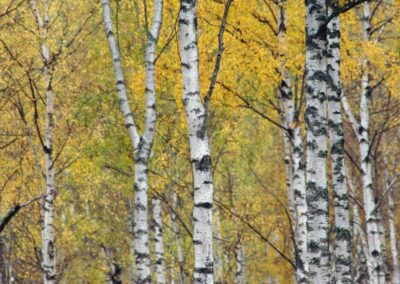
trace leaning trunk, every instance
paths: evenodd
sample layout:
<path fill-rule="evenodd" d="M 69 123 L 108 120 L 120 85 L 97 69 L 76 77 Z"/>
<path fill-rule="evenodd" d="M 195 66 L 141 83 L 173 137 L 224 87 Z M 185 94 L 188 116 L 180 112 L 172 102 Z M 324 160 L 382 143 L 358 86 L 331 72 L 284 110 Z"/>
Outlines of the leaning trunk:
<path fill-rule="evenodd" d="M 340 101 L 341 92 L 340 75 L 340 21 L 339 16 L 335 16 L 329 23 L 327 27 L 328 48 L 327 51 L 327 73 L 328 77 L 327 84 L 328 110 L 328 120 L 330 144 L 330 149 L 332 173 L 332 181 L 334 196 L 334 213 L 335 219 L 334 230 L 336 239 L 335 246 L 335 279 L 336 283 L 351 283 L 351 239 L 349 215 L 349 208 L 348 193 L 345 181 L 344 162 L 344 135 L 343 124 Z M 339 7 L 338 1 L 329 0 L 328 14 L 335 13 Z"/>
<path fill-rule="evenodd" d="M 186 115 L 189 136 L 190 154 L 192 166 L 194 186 L 194 198 L 193 221 L 194 225 L 193 236 L 193 240 L 195 252 L 194 261 L 194 283 L 208 284 L 213 283 L 213 245 L 212 222 L 213 194 L 213 190 L 211 166 L 211 160 L 208 142 L 208 138 L 205 120 L 205 109 L 202 103 L 200 92 L 197 36 L 196 34 L 197 28 L 196 0 L 181 0 L 181 9 L 179 15 L 179 44 L 181 60 L 183 84 L 183 103 Z"/>

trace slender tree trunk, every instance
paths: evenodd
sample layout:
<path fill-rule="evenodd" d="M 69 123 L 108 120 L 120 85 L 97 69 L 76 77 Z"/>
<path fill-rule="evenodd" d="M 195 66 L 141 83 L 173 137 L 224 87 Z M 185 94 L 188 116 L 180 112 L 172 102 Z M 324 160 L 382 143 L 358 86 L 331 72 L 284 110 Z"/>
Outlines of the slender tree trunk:
<path fill-rule="evenodd" d="M 397 247 L 397 239 L 396 234 L 397 234 L 395 226 L 395 206 L 392 194 L 391 183 L 389 179 L 389 169 L 388 171 L 389 165 L 388 160 L 386 154 L 384 157 L 384 161 L 385 171 L 384 169 L 385 177 L 385 191 L 387 191 L 388 210 L 389 232 L 390 243 L 390 247 L 392 258 L 392 284 L 400 284 L 400 274 L 399 259 Z"/>
<path fill-rule="evenodd" d="M 327 84 L 328 110 L 328 120 L 330 144 L 331 149 L 332 180 L 334 196 L 335 235 L 336 239 L 335 246 L 335 283 L 352 283 L 351 272 L 351 239 L 349 213 L 349 209 L 348 192 L 345 179 L 344 164 L 344 137 L 343 122 L 340 101 L 341 92 L 340 75 L 340 22 L 339 15 L 330 21 L 327 27 L 328 48 L 327 51 L 327 73 L 328 77 Z M 333 0 L 329 0 L 328 14 L 336 12 L 339 8 L 339 1 Z"/>
<path fill-rule="evenodd" d="M 392 196 L 392 192 L 388 192 L 388 209 L 389 223 L 390 239 L 391 255 L 392 253 L 393 262 L 392 266 L 393 268 L 392 283 L 395 284 L 399 284 L 400 282 L 400 276 L 399 257 L 397 247 L 397 241 L 395 224 L 394 205 L 394 201 Z"/>
<path fill-rule="evenodd" d="M 43 16 L 40 12 L 36 0 L 31 0 L 30 4 L 34 12 L 39 29 L 41 49 L 42 59 L 44 68 L 45 90 L 45 105 L 46 109 L 45 126 L 45 136 L 43 148 L 45 159 L 45 171 L 46 193 L 42 205 L 43 214 L 42 241 L 42 259 L 43 279 L 45 284 L 49 284 L 56 283 L 56 266 L 55 249 L 54 226 L 54 207 L 56 191 L 55 184 L 55 177 L 53 153 L 54 112 L 52 82 L 53 73 L 52 56 L 49 46 L 47 44 L 47 32 L 49 21 L 48 8 L 48 4 L 46 0 L 43 3 Z"/>
<path fill-rule="evenodd" d="M 162 227 L 161 208 L 161 200 L 155 197 L 154 196 L 152 200 L 153 206 L 153 212 L 154 236 L 155 247 L 156 259 L 156 275 L 157 279 L 156 284 L 166 284 L 165 277 L 165 273 L 164 252 L 163 231 Z"/>
<path fill-rule="evenodd" d="M 213 241 L 212 224 L 213 190 L 211 164 L 211 160 L 208 142 L 208 138 L 205 120 L 205 109 L 202 103 L 200 92 L 197 37 L 196 33 L 197 27 L 196 0 L 181 0 L 181 7 L 179 15 L 179 44 L 182 68 L 183 86 L 183 96 L 182 98 L 187 120 L 194 185 L 194 200 L 193 219 L 194 225 L 193 240 L 195 252 L 194 283 L 203 284 L 209 284 L 213 283 Z"/>
<path fill-rule="evenodd" d="M 235 284 L 244 284 L 245 282 L 245 261 L 244 257 L 243 244 L 241 243 L 240 234 L 238 234 L 238 240 L 235 249 L 236 268 L 235 277 Z"/>
<path fill-rule="evenodd" d="M 289 130 L 285 132 L 284 139 L 287 190 L 288 191 L 289 211 L 292 222 L 295 242 L 296 283 L 306 283 L 307 279 L 306 275 L 308 270 L 307 257 L 307 213 L 306 194 L 305 171 L 303 145 L 297 112 L 293 102 L 293 95 L 291 89 L 291 82 L 290 75 L 285 66 L 285 59 L 287 55 L 285 51 L 286 47 L 286 0 L 280 0 L 278 3 L 279 10 L 278 17 L 278 29 L 279 51 L 282 63 L 280 67 L 281 79 L 279 90 L 279 96 L 281 100 L 283 108 L 281 115 L 283 125 Z"/>
<path fill-rule="evenodd" d="M 181 284 L 185 284 L 184 259 L 182 245 L 182 241 L 181 232 L 178 224 L 177 223 L 177 217 L 175 212 L 177 209 L 177 194 L 175 190 L 172 195 L 173 210 L 171 210 L 171 219 L 173 231 L 174 233 L 176 238 L 177 254 L 179 265 L 179 272 L 180 270 L 179 279 L 179 283 Z"/>
<path fill-rule="evenodd" d="M 329 228 L 328 195 L 326 171 L 327 155 L 326 103 L 326 80 L 327 76 L 326 51 L 327 44 L 325 20 L 327 8 L 325 0 L 317 0 L 315 1 L 306 1 L 306 84 L 305 88 L 306 100 L 306 105 L 305 118 L 307 130 L 307 197 L 308 219 L 308 249 L 310 280 L 313 283 L 329 283 L 331 276 L 331 268 L 329 248 Z"/>
<path fill-rule="evenodd" d="M 373 188 L 372 173 L 372 167 L 371 158 L 369 154 L 370 141 L 368 136 L 369 124 L 369 109 L 368 102 L 371 94 L 370 79 L 370 75 L 368 69 L 369 62 L 366 58 L 363 64 L 364 72 L 362 79 L 362 91 L 360 103 L 360 126 L 358 131 L 359 135 L 361 168 L 362 172 L 362 179 L 364 202 L 364 209 L 366 216 L 366 224 L 370 259 L 370 262 L 372 275 L 370 275 L 370 283 L 377 284 L 385 283 L 385 278 L 384 265 L 382 255 L 382 246 L 379 231 L 379 217 L 375 208 L 375 200 Z M 363 5 L 363 16 L 362 21 L 364 33 L 364 41 L 368 42 L 370 39 L 371 26 L 370 21 L 371 15 L 369 2 L 365 2 Z"/>
<path fill-rule="evenodd" d="M 145 67 L 146 73 L 145 84 L 146 106 L 146 117 L 144 133 L 140 138 L 128 102 L 125 83 L 119 50 L 112 28 L 112 20 L 109 0 L 102 0 L 104 26 L 113 62 L 120 105 L 120 108 L 125 120 L 125 126 L 128 132 L 134 150 L 135 164 L 135 178 L 134 182 L 135 198 L 134 231 L 134 250 L 136 261 L 136 283 L 141 284 L 151 283 L 150 256 L 148 242 L 149 238 L 148 234 L 148 163 L 154 139 L 156 114 L 155 108 L 156 104 L 155 95 L 155 68 L 156 48 L 162 21 L 163 0 L 154 0 L 154 9 L 151 29 L 149 30 L 146 49 L 145 60 Z"/>
<path fill-rule="evenodd" d="M 359 211 L 358 209 L 359 205 L 355 201 L 352 208 L 353 216 L 353 232 L 354 242 L 356 246 L 356 254 L 358 267 L 353 267 L 356 271 L 354 279 L 356 283 L 364 283 L 368 278 L 368 274 L 369 276 L 372 272 L 368 270 L 371 268 L 370 261 L 368 253 L 368 244 L 366 238 L 365 232 L 362 225 Z M 349 186 L 351 194 L 353 197 L 353 199 L 357 201 L 357 195 L 355 186 L 353 180 L 348 171 L 345 167 L 345 172 L 348 188 Z M 364 265 L 364 261 L 364 257 L 367 270 L 366 275 L 364 275 L 364 269 L 362 266 Z M 360 241 L 358 242 L 355 241 L 358 235 Z"/>
<path fill-rule="evenodd" d="M 214 213 L 214 217 L 216 221 L 215 228 L 216 249 L 215 266 L 215 283 L 224 283 L 223 278 L 224 280 L 224 267 L 222 241 L 221 243 L 222 238 L 221 231 L 220 214 L 220 210 L 218 208 Z"/>

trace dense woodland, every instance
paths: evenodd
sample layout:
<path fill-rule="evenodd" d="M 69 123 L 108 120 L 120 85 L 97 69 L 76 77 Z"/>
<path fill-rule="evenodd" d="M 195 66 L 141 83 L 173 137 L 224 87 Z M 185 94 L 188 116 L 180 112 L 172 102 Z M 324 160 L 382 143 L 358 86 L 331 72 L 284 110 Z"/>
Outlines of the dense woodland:
<path fill-rule="evenodd" d="M 136 283 L 140 284 L 283 283 L 400 283 L 399 251 L 400 247 L 400 146 L 400 4 L 398 0 L 220 0 L 0 0 L 0 283 Z"/>

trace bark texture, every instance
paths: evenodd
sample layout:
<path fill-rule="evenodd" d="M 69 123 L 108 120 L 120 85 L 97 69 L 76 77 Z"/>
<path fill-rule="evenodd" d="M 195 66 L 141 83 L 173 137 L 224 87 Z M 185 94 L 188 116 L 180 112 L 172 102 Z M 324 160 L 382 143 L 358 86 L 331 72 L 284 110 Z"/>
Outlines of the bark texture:
<path fill-rule="evenodd" d="M 194 225 L 193 236 L 193 240 L 195 252 L 194 283 L 208 284 L 213 283 L 213 244 L 212 221 L 213 195 L 213 187 L 211 165 L 211 159 L 208 142 L 208 138 L 205 120 L 206 115 L 204 106 L 201 100 L 199 78 L 199 61 L 196 30 L 197 32 L 197 17 L 196 8 L 197 4 L 195 0 L 181 0 L 181 4 L 179 16 L 179 45 L 181 60 L 183 83 L 183 94 L 182 99 L 185 111 L 189 137 L 190 153 L 192 166 L 194 186 L 194 198 L 193 221 Z"/>
<path fill-rule="evenodd" d="M 335 222 L 334 226 L 335 240 L 335 283 L 352 283 L 351 272 L 351 239 L 349 213 L 349 209 L 348 192 L 345 179 L 344 158 L 344 137 L 343 122 L 340 101 L 341 92 L 340 73 L 340 20 L 338 15 L 331 20 L 327 26 L 327 37 L 328 41 L 327 56 L 327 86 L 328 108 L 328 121 L 332 175 L 332 181 L 334 197 L 334 212 Z M 339 6 L 339 1 L 333 0 L 328 0 L 328 14 L 337 13 Z"/>
<path fill-rule="evenodd" d="M 286 180 L 288 195 L 290 217 L 294 234 L 295 244 L 296 283 L 306 283 L 307 279 L 306 275 L 308 270 L 307 257 L 307 213 L 306 194 L 305 171 L 303 141 L 299 124 L 297 111 L 293 101 L 293 94 L 291 88 L 291 80 L 290 75 L 285 65 L 286 57 L 287 59 L 286 48 L 286 0 L 282 0 L 278 2 L 279 6 L 278 16 L 278 31 L 279 53 L 281 61 L 280 71 L 281 77 L 279 88 L 279 97 L 282 103 L 281 121 L 287 130 L 284 136 L 285 159 L 286 173 Z"/>
<path fill-rule="evenodd" d="M 47 43 L 47 37 L 49 20 L 48 9 L 48 4 L 46 0 L 43 3 L 43 15 L 39 10 L 36 0 L 32 0 L 30 4 L 34 12 L 35 17 L 38 24 L 42 57 L 45 83 L 45 106 L 46 110 L 45 123 L 45 138 L 43 144 L 43 149 L 45 160 L 45 179 L 46 185 L 45 196 L 42 205 L 42 211 L 43 223 L 41 235 L 42 237 L 42 258 L 43 280 L 45 284 L 49 284 L 56 283 L 56 265 L 55 248 L 54 225 L 54 207 L 56 191 L 55 184 L 55 176 L 53 152 L 54 115 L 54 96 L 52 88 L 53 67 L 52 54 Z"/>
<path fill-rule="evenodd" d="M 166 284 L 165 275 L 164 250 L 163 231 L 161 213 L 161 200 L 157 198 L 153 197 L 152 201 L 153 209 L 153 215 L 154 237 L 156 260 L 155 264 L 156 268 L 156 284 Z"/>
<path fill-rule="evenodd" d="M 328 195 L 326 171 L 327 153 L 326 101 L 326 83 L 327 75 L 326 52 L 327 44 L 325 23 L 327 7 L 325 0 L 317 0 L 313 1 L 306 1 L 306 84 L 305 88 L 306 100 L 305 120 L 307 131 L 307 176 L 308 242 L 309 274 L 309 280 L 313 283 L 329 283 L 331 276 L 331 268 L 329 248 L 329 228 Z"/>
<path fill-rule="evenodd" d="M 369 121 L 369 102 L 371 94 L 370 75 L 368 68 L 369 64 L 368 60 L 364 58 L 363 65 L 363 73 L 361 81 L 361 87 L 362 91 L 360 101 L 360 120 L 358 121 L 353 114 L 346 97 L 342 97 L 342 104 L 351 125 L 357 137 L 359 144 L 361 175 L 363 194 L 363 199 L 366 224 L 366 232 L 368 244 L 369 274 L 370 282 L 374 284 L 386 283 L 385 276 L 385 267 L 382 248 L 384 247 L 381 240 L 382 230 L 379 225 L 380 221 L 380 215 L 376 209 L 374 190 L 373 186 L 372 165 L 372 160 L 370 156 Z M 371 17 L 370 4 L 368 1 L 363 3 L 363 15 L 362 19 L 363 37 L 365 42 L 370 41 L 371 29 Z"/>

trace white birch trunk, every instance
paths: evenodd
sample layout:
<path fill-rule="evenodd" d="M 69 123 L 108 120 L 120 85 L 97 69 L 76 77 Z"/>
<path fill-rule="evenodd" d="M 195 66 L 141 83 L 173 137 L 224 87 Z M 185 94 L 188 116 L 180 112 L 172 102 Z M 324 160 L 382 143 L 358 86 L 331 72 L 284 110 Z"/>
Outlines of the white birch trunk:
<path fill-rule="evenodd" d="M 135 178 L 134 182 L 135 198 L 134 231 L 134 250 L 136 261 L 136 267 L 137 271 L 136 280 L 137 284 L 144 284 L 151 283 L 150 258 L 148 243 L 148 178 L 147 174 L 149 157 L 154 140 L 156 113 L 155 108 L 156 104 L 155 95 L 155 68 L 156 48 L 162 21 L 163 0 L 154 0 L 154 9 L 151 29 L 148 34 L 145 58 L 145 65 L 146 73 L 145 84 L 146 106 L 146 117 L 144 133 L 141 138 L 138 134 L 128 102 L 125 83 L 119 50 L 112 28 L 112 20 L 110 6 L 108 0 L 102 0 L 104 26 L 114 67 L 119 100 L 120 104 L 120 108 L 125 120 L 125 126 L 128 132 L 134 150 L 135 162 Z"/>
<path fill-rule="evenodd" d="M 370 82 L 370 75 L 368 69 L 369 64 L 367 59 L 365 59 L 363 64 L 364 72 L 362 79 L 362 92 L 360 102 L 360 121 L 358 129 L 358 135 L 360 146 L 360 161 L 362 173 L 362 183 L 363 189 L 364 205 L 369 253 L 370 262 L 371 268 L 369 269 L 371 272 L 370 279 L 371 283 L 376 284 L 385 283 L 385 276 L 383 259 L 382 254 L 382 246 L 379 231 L 379 217 L 375 208 L 375 198 L 373 189 L 372 172 L 372 167 L 371 158 L 369 154 L 370 141 L 368 136 L 369 124 L 369 109 L 368 103 L 371 91 Z M 371 29 L 370 20 L 371 15 L 369 2 L 365 2 L 363 5 L 363 15 L 362 22 L 364 33 L 364 41 L 368 42 L 370 39 L 370 33 Z"/>
<path fill-rule="evenodd" d="M 171 210 L 171 216 L 172 228 L 176 238 L 177 254 L 179 266 L 179 282 L 180 284 L 184 284 L 185 282 L 184 261 L 183 251 L 182 247 L 181 232 L 178 224 L 177 223 L 177 217 L 175 212 L 177 209 L 177 195 L 176 191 L 174 191 L 172 196 L 173 210 Z"/>
<path fill-rule="evenodd" d="M 205 122 L 205 109 L 201 101 L 199 75 L 199 62 L 196 30 L 197 32 L 197 25 L 196 0 L 181 0 L 181 9 L 179 15 L 179 46 L 181 59 L 183 83 L 183 96 L 182 98 L 187 120 L 192 168 L 194 184 L 194 199 L 193 220 L 194 224 L 193 239 L 195 254 L 194 283 L 203 284 L 209 284 L 213 283 L 213 242 L 212 223 L 213 191 L 211 165 L 211 160 L 208 142 L 208 137 Z"/>
<path fill-rule="evenodd" d="M 331 268 L 329 248 L 329 230 L 328 195 L 326 169 L 327 164 L 327 139 L 326 116 L 326 80 L 327 76 L 326 53 L 325 55 L 327 45 L 326 34 L 326 30 L 324 26 L 327 8 L 325 0 L 318 0 L 314 1 L 306 1 L 306 84 L 305 88 L 306 102 L 305 118 L 307 129 L 307 193 L 308 225 L 308 236 L 309 280 L 313 283 L 329 283 L 331 276 Z"/>
<path fill-rule="evenodd" d="M 215 283 L 223 283 L 224 275 L 224 265 L 222 247 L 222 241 L 221 243 L 222 238 L 221 231 L 220 214 L 220 210 L 218 208 L 214 213 L 214 217 L 216 221 L 215 228 L 216 247 L 215 268 Z"/>
<path fill-rule="evenodd" d="M 341 92 L 340 73 L 340 22 L 339 15 L 330 21 L 327 27 L 328 48 L 327 51 L 327 73 L 328 77 L 327 84 L 328 110 L 328 122 L 329 130 L 332 177 L 332 181 L 334 196 L 335 236 L 336 240 L 335 245 L 335 283 L 352 283 L 351 274 L 351 241 L 348 194 L 345 180 L 344 157 L 344 132 L 340 101 Z M 339 9 L 339 2 L 334 0 L 329 0 L 328 15 L 335 12 Z"/>
<path fill-rule="evenodd" d="M 392 196 L 392 192 L 388 192 L 388 209 L 389 223 L 390 239 L 390 243 L 392 258 L 393 259 L 392 266 L 393 275 L 392 276 L 392 283 L 395 284 L 399 284 L 400 282 L 400 276 L 399 257 L 397 247 L 397 241 L 395 224 L 395 220 L 394 210 L 395 210 L 393 197 Z"/>
<path fill-rule="evenodd" d="M 235 248 L 236 267 L 235 278 L 235 284 L 244 284 L 245 282 L 245 266 L 244 251 L 243 246 L 240 240 L 240 234 L 238 237 L 238 241 Z"/>
<path fill-rule="evenodd" d="M 153 214 L 154 236 L 155 248 L 156 260 L 155 264 L 156 268 L 156 284 L 166 284 L 165 277 L 165 272 L 164 253 L 163 230 L 161 214 L 161 200 L 153 196 L 152 202 L 153 206 Z"/>
<path fill-rule="evenodd" d="M 297 255 L 295 255 L 296 271 L 296 283 L 306 283 L 307 279 L 306 275 L 308 270 L 307 257 L 307 208 L 306 199 L 303 143 L 301 135 L 301 131 L 297 119 L 297 111 L 294 105 L 292 92 L 290 75 L 285 66 L 285 59 L 287 55 L 285 51 L 286 45 L 286 0 L 280 0 L 278 3 L 279 8 L 278 19 L 278 29 L 279 51 L 282 63 L 280 67 L 281 79 L 279 90 L 279 96 L 282 102 L 283 110 L 281 115 L 283 124 L 288 130 L 284 136 L 286 176 L 286 181 L 288 194 L 289 210 L 290 216 L 292 220 L 292 225 L 294 236 Z"/>
<path fill-rule="evenodd" d="M 46 0 L 43 3 L 43 16 L 40 12 L 36 0 L 31 0 L 30 4 L 34 12 L 39 29 L 42 58 L 44 68 L 45 90 L 45 105 L 46 109 L 45 126 L 45 136 L 43 148 L 45 159 L 45 169 L 46 195 L 42 203 L 43 217 L 43 225 L 41 234 L 42 238 L 42 258 L 43 280 L 45 284 L 51 284 L 56 283 L 56 266 L 55 249 L 54 226 L 54 207 L 56 191 L 55 184 L 55 177 L 53 153 L 54 112 L 53 99 L 53 92 L 51 83 L 53 74 L 53 67 L 51 62 L 52 56 L 49 46 L 47 44 L 47 30 L 49 22 L 48 8 L 48 4 Z"/>
<path fill-rule="evenodd" d="M 400 284 L 400 274 L 399 259 L 397 247 L 397 240 L 395 222 L 395 216 L 394 214 L 395 210 L 395 206 L 392 194 L 391 183 L 389 179 L 389 169 L 388 171 L 389 166 L 387 156 L 384 156 L 384 161 L 385 171 L 384 169 L 385 177 L 385 192 L 387 192 L 388 212 L 390 247 L 392 258 L 392 284 Z"/>
<path fill-rule="evenodd" d="M 355 242 L 356 248 L 356 256 L 358 259 L 357 264 L 361 267 L 354 267 L 359 270 L 355 274 L 355 279 L 354 279 L 356 283 L 360 282 L 360 279 L 367 279 L 369 275 L 373 273 L 369 269 L 371 268 L 369 255 L 368 252 L 368 244 L 366 238 L 365 232 L 362 225 L 361 220 L 360 214 L 358 208 L 359 205 L 355 202 L 352 207 L 353 217 L 353 236 L 355 241 L 358 235 L 360 242 Z M 347 184 L 350 189 L 351 194 L 356 201 L 357 195 L 355 187 L 353 180 L 345 166 L 345 172 Z M 365 257 L 366 264 L 367 268 L 367 276 L 363 275 L 362 268 L 363 257 Z"/>

